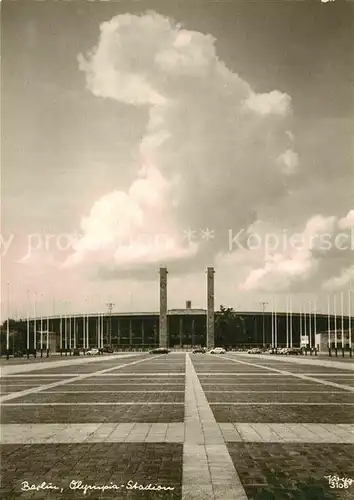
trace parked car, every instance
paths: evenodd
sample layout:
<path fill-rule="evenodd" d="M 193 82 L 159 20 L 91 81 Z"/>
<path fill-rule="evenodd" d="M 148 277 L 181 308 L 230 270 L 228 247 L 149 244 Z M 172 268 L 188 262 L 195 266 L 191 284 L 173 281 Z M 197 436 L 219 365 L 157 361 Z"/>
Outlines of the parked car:
<path fill-rule="evenodd" d="M 89 350 L 85 353 L 88 355 L 99 355 L 99 349 L 95 348 L 93 348 Z"/>
<path fill-rule="evenodd" d="M 193 353 L 201 353 L 205 354 L 207 350 L 205 349 L 207 348 L 199 347 L 197 349 L 196 347 L 193 351 Z"/>
<path fill-rule="evenodd" d="M 155 348 L 151 350 L 148 352 L 151 354 L 168 354 L 170 351 L 166 348 Z"/>
<path fill-rule="evenodd" d="M 299 348 L 286 348 L 282 354 L 289 355 L 300 355 L 301 353 L 301 349 Z"/>
<path fill-rule="evenodd" d="M 224 354 L 226 353 L 225 349 L 220 347 L 217 347 L 212 349 L 208 352 L 211 354 Z"/>
<path fill-rule="evenodd" d="M 261 349 L 257 348 L 254 348 L 250 349 L 246 352 L 249 354 L 262 354 L 263 351 Z"/>
<path fill-rule="evenodd" d="M 102 347 L 98 350 L 103 354 L 105 352 L 112 354 L 114 352 L 112 348 L 113 347 L 105 346 L 103 347 Z"/>

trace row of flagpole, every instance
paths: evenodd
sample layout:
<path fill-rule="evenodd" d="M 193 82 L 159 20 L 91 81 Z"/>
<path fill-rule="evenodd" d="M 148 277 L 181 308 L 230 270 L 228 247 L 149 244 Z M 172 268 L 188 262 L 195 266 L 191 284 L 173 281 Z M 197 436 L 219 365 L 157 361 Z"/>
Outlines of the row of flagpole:
<path fill-rule="evenodd" d="M 317 308 L 316 299 L 300 304 L 299 315 L 300 343 L 303 337 L 306 343 L 310 347 L 315 347 L 317 331 Z M 338 331 L 341 332 L 341 345 L 345 346 L 346 342 L 344 314 L 345 291 L 340 291 L 340 319 L 341 317 L 340 325 L 338 328 L 337 305 L 337 294 L 334 293 L 332 298 L 333 302 L 333 312 L 331 315 L 331 296 L 329 295 L 327 301 L 327 314 L 328 318 L 327 323 L 328 346 L 332 346 L 332 332 L 334 337 L 334 345 L 337 349 L 338 341 Z M 286 296 L 286 347 L 293 348 L 293 321 L 292 296 Z M 271 346 L 274 348 L 278 347 L 278 326 L 277 297 L 273 295 L 271 304 L 272 308 L 271 313 Z M 351 333 L 352 331 L 351 318 L 351 289 L 349 289 L 347 297 L 348 303 L 348 307 L 347 314 L 349 323 L 348 328 L 348 345 L 350 349 L 352 345 Z M 331 328 L 333 322 L 334 329 Z"/>
<path fill-rule="evenodd" d="M 61 350 L 76 349 L 78 337 L 78 319 L 82 317 L 82 345 L 83 349 L 90 349 L 90 325 L 89 316 L 87 309 L 88 298 L 86 296 L 85 301 L 85 311 L 82 316 L 72 315 L 65 313 L 59 314 L 59 342 Z M 33 324 L 33 349 L 37 349 L 37 293 L 33 292 L 33 319 L 30 318 L 30 291 L 27 289 L 27 306 L 26 310 L 27 336 L 26 340 L 27 350 L 30 350 L 31 338 L 30 340 L 31 321 Z M 43 351 L 44 345 L 43 333 L 46 333 L 46 340 L 45 344 L 48 351 L 49 347 L 50 319 L 48 315 L 44 318 L 41 310 L 40 319 L 40 350 Z M 100 313 L 96 320 L 96 343 L 98 348 L 102 348 L 104 344 L 104 314 Z M 7 321 L 7 351 L 9 348 L 9 321 Z M 53 316 L 55 313 L 55 298 L 53 298 Z M 44 322 L 46 325 L 46 331 L 43 331 Z M 64 301 L 64 304 L 69 304 L 69 301 Z M 8 304 L 9 302 L 9 292 L 8 294 Z M 8 318 L 11 316 L 8 313 Z"/>
<path fill-rule="evenodd" d="M 336 295 L 333 295 L 333 314 L 332 316 L 330 312 L 331 308 L 331 301 L 329 296 L 328 298 L 327 305 L 327 309 L 328 337 L 328 346 L 331 347 L 333 342 L 334 344 L 335 350 L 338 346 L 338 331 L 342 332 L 341 333 L 341 345 L 344 346 L 345 344 L 344 311 L 344 293 L 343 290 L 340 294 L 341 316 L 340 328 L 337 328 L 337 310 Z M 352 330 L 351 317 L 351 289 L 348 292 L 348 312 L 347 312 L 349 324 L 348 325 L 348 338 L 349 348 L 351 348 L 352 343 L 351 334 Z M 333 316 L 333 330 L 331 329 L 332 325 L 331 318 Z M 332 343 L 332 332 L 334 338 Z"/>

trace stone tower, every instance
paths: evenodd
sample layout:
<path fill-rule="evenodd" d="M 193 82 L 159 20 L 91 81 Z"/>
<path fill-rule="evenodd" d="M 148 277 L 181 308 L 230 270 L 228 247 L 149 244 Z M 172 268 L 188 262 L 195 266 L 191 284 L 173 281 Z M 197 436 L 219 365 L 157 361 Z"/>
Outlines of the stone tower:
<path fill-rule="evenodd" d="M 211 349 L 215 347 L 214 329 L 214 272 L 215 272 L 213 267 L 208 267 L 207 270 L 207 348 Z"/>
<path fill-rule="evenodd" d="M 160 306 L 159 329 L 159 346 L 164 348 L 168 347 L 168 343 L 167 320 L 167 268 L 163 267 L 160 270 Z"/>

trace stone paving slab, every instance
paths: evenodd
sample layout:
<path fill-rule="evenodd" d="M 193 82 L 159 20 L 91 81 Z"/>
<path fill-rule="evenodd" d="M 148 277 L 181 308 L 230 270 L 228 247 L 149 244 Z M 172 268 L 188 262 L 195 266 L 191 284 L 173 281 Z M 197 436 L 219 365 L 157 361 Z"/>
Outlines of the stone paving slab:
<path fill-rule="evenodd" d="M 76 376 L 72 378 L 66 378 L 62 380 L 52 382 L 48 384 L 41 385 L 41 387 L 26 389 L 22 391 L 18 391 L 17 393 L 7 394 L 0 397 L 0 402 L 3 403 L 3 402 L 33 393 L 33 392 L 37 393 L 45 389 L 53 388 L 58 386 L 62 386 L 71 382 L 75 382 L 84 380 L 89 378 L 94 373 L 84 373 Z M 131 361 L 127 358 L 128 363 L 122 364 L 120 368 L 123 368 L 129 364 L 129 366 L 136 365 L 145 362 L 144 358 Z M 102 374 L 111 372 L 112 368 L 103 368 L 99 372 L 95 371 L 94 374 Z"/>
<path fill-rule="evenodd" d="M 277 393 L 310 393 L 318 394 L 322 393 L 324 399 L 324 394 L 330 393 L 341 394 L 349 394 L 344 388 L 337 388 L 333 391 L 328 387 L 318 384 L 319 385 L 309 383 L 281 384 L 250 384 L 244 383 L 246 384 L 202 384 L 203 390 L 207 393 L 211 393 L 215 392 L 220 393 L 224 392 L 249 393 L 270 393 L 268 394 Z"/>
<path fill-rule="evenodd" d="M 339 384 L 341 384 L 353 387 L 354 385 L 354 380 L 353 378 L 345 377 L 347 378 L 341 377 L 331 378 L 327 376 L 328 377 L 321 377 L 321 379 L 328 381 L 335 382 Z"/>
<path fill-rule="evenodd" d="M 239 442 L 243 441 L 250 442 L 278 442 L 331 443 L 347 443 L 354 444 L 354 423 L 345 429 L 339 425 L 331 424 L 311 424 L 289 423 L 282 424 L 276 423 L 221 423 L 219 425 L 226 441 L 231 442 Z"/>
<path fill-rule="evenodd" d="M 85 423 L 73 424 L 9 424 L 0 426 L 0 434 L 2 444 L 39 444 L 47 442 L 55 443 L 90 442 L 133 442 L 137 441 L 136 436 L 139 436 L 139 442 L 184 442 L 184 423 L 134 423 L 121 423 L 89 424 Z"/>
<path fill-rule="evenodd" d="M 311 405 L 304 406 L 284 405 L 259 405 L 255 404 L 243 405 L 232 405 L 227 403 L 222 405 L 210 404 L 210 405 L 217 422 L 230 422 L 279 423 L 329 423 L 336 424 L 347 423 L 351 424 L 353 421 L 353 411 L 354 407 Z"/>
<path fill-rule="evenodd" d="M 266 362 L 270 365 L 277 362 L 304 365 L 302 366 L 311 365 L 316 367 L 336 368 L 344 370 L 354 370 L 354 358 L 348 359 L 348 363 L 343 363 L 340 361 L 324 359 L 322 357 L 314 356 L 298 356 L 292 357 L 284 356 L 280 356 L 274 359 L 274 355 L 254 355 L 250 354 L 234 353 L 231 355 L 228 353 L 227 355 L 229 359 L 233 359 L 242 360 L 246 358 L 261 359 Z"/>
<path fill-rule="evenodd" d="M 304 404 L 315 403 L 327 405 L 331 403 L 340 403 L 344 404 L 349 403 L 354 403 L 354 394 L 349 394 L 345 392 L 340 393 L 327 391 L 327 392 L 318 393 L 314 392 L 282 392 L 278 391 L 268 392 L 246 392 L 240 393 L 238 392 L 228 393 L 216 391 L 217 392 L 211 392 L 205 391 L 205 393 L 209 403 L 214 403 L 218 402 L 227 403 L 237 402 L 264 403 L 285 403 Z M 352 410 L 354 416 L 354 405 Z"/>
<path fill-rule="evenodd" d="M 86 383 L 67 384 L 64 389 L 61 387 L 55 387 L 42 392 L 47 395 L 49 391 L 53 393 L 56 392 L 61 392 L 64 390 L 67 392 L 75 392 L 86 391 L 86 390 L 95 392 L 106 391 L 117 392 L 115 391 L 123 392 L 127 391 L 132 392 L 143 392 L 156 391 L 160 392 L 169 391 L 182 391 L 184 394 L 184 384 L 174 383 L 176 384 L 162 384 L 158 385 L 135 383 L 118 383 L 94 384 L 86 382 Z"/>
<path fill-rule="evenodd" d="M 61 369 L 67 367 L 72 367 L 76 366 L 101 362 L 117 362 L 126 361 L 130 358 L 143 355 L 139 353 L 130 353 L 128 354 L 117 354 L 105 356 L 100 356 L 94 357 L 86 356 L 81 358 L 75 357 L 70 357 L 53 361 L 32 364 L 28 363 L 24 364 L 20 364 L 2 365 L 0 368 L 0 377 L 2 377 L 13 374 L 25 373 L 29 373 L 40 370 L 42 374 L 49 370 L 52 372 L 57 368 Z"/>
<path fill-rule="evenodd" d="M 102 370 L 103 365 L 101 360 L 97 362 L 98 356 L 94 361 L 90 363 L 88 362 L 80 364 L 75 364 L 64 367 L 60 366 L 56 368 L 49 368 L 41 370 L 40 374 L 43 376 L 52 375 L 61 375 L 72 374 L 75 376 L 82 374 L 93 373 L 93 372 Z M 122 366 L 124 366 L 131 361 L 137 359 L 137 357 L 124 358 L 114 359 L 109 361 L 104 364 L 105 369 L 110 369 L 113 374 L 115 369 L 120 370 Z M 139 356 L 138 359 L 147 359 L 143 356 Z"/>
<path fill-rule="evenodd" d="M 328 381 L 315 377 L 310 374 L 298 373 L 292 372 L 269 366 L 268 369 L 271 372 L 283 374 L 285 376 L 293 375 L 295 377 L 302 380 L 306 380 L 314 382 L 318 382 L 324 385 L 327 385 L 333 387 L 339 388 L 343 388 L 350 392 L 354 392 L 354 388 L 348 385 L 335 383 L 337 382 Z M 246 361 L 238 359 L 234 359 L 233 362 L 249 367 L 251 366 L 256 367 L 260 367 L 261 365 L 251 361 Z M 225 359 L 230 359 L 223 356 L 221 356 Z"/>
<path fill-rule="evenodd" d="M 57 392 L 55 393 L 42 392 L 38 394 L 31 394 L 15 400 L 15 404 L 30 403 L 40 404 L 43 403 L 66 403 L 70 404 L 91 403 L 111 403 L 124 402 L 143 403 L 158 402 L 165 403 L 169 402 L 178 403 L 183 403 L 184 399 L 184 392 L 175 393 L 169 392 L 150 392 L 139 392 L 109 392 L 105 393 L 99 392 L 85 393 L 71 392 L 67 392 L 63 394 Z M 8 405 L 5 401 L 4 406 Z"/>
<path fill-rule="evenodd" d="M 138 422 L 158 423 L 183 422 L 184 416 L 184 404 L 168 404 L 160 403 L 156 405 L 137 404 L 129 405 L 127 404 L 110 406 L 106 405 L 74 406 L 76 405 L 60 406 L 35 406 L 37 405 L 23 407 L 19 406 L 7 406 L 3 405 L 1 413 L 1 423 L 5 424 L 12 423 L 86 423 Z"/>
<path fill-rule="evenodd" d="M 246 492 L 249 500 L 287 499 L 294 500 L 332 500 L 336 499 L 349 500 L 353 498 L 354 485 L 344 489 L 330 489 L 327 475 L 353 478 L 354 445 L 348 444 L 260 443 L 238 443 L 228 443 L 228 449 Z"/>
<path fill-rule="evenodd" d="M 139 500 L 157 498 L 165 500 L 180 500 L 181 496 L 182 470 L 182 445 L 175 443 L 116 443 L 50 444 L 19 445 L 3 445 L 1 466 L 2 470 L 2 498 L 9 500 L 16 498 L 38 498 L 43 499 L 76 498 L 99 498 Z M 36 491 L 33 497 L 26 491 L 21 492 L 22 481 L 26 481 L 30 484 L 40 484 L 45 481 L 64 489 L 62 491 Z M 84 491 L 70 489 L 69 485 L 73 480 L 82 481 L 83 485 L 118 485 L 120 490 L 93 491 L 88 490 L 85 496 Z M 168 487 L 172 490 L 151 492 L 131 488 L 135 484 Z"/>

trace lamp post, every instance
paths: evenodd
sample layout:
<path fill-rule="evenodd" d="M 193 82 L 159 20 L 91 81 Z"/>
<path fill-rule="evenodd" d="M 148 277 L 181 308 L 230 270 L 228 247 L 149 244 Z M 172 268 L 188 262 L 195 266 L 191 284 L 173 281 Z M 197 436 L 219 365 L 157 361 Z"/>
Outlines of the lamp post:
<path fill-rule="evenodd" d="M 268 302 L 260 302 L 260 304 L 262 307 L 262 339 L 263 347 L 265 347 L 265 314 L 265 309 L 268 304 Z"/>

